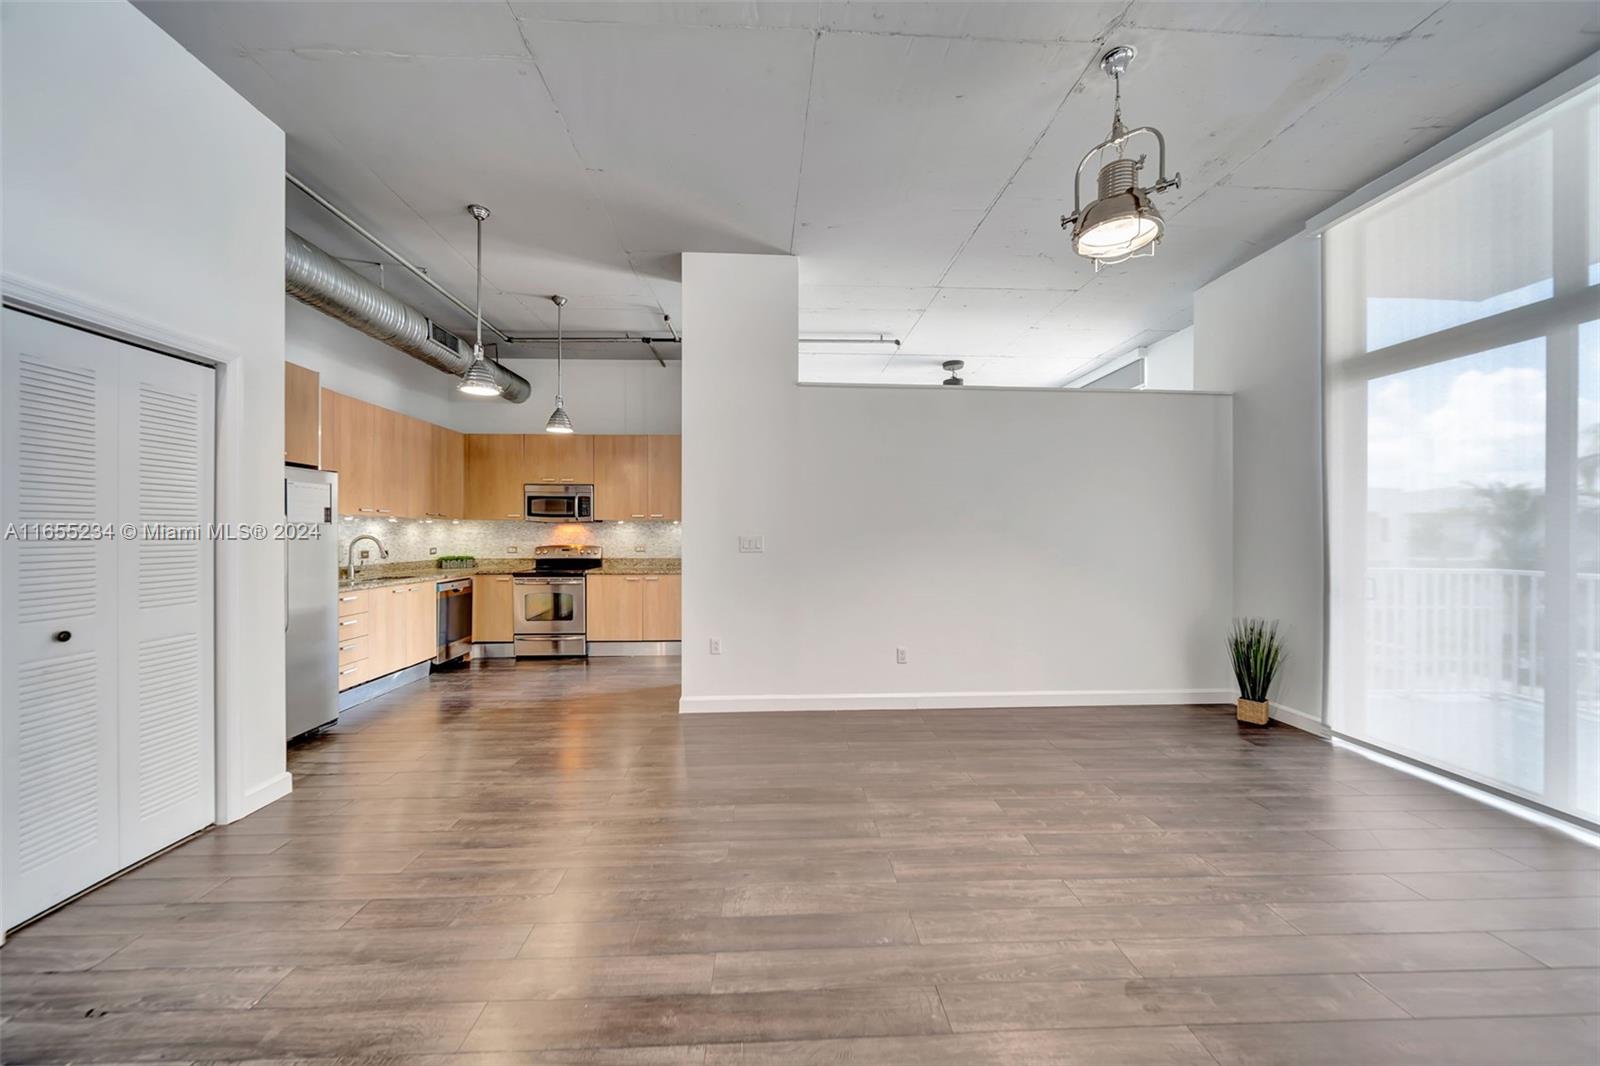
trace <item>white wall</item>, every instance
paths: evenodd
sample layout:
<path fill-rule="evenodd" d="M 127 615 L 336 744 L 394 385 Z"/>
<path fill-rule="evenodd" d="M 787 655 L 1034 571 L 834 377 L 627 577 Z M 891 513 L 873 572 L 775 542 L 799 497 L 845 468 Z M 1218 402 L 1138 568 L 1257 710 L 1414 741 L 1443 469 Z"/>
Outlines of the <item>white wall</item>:
<path fill-rule="evenodd" d="M 1195 296 L 1194 387 L 1234 394 L 1233 434 L 1235 530 L 1234 553 L 1234 601 L 1236 613 L 1278 619 L 1285 639 L 1286 659 L 1273 701 L 1288 709 L 1321 721 L 1324 642 L 1324 573 L 1320 445 L 1321 439 L 1319 242 L 1297 235 L 1200 289 Z"/>
<path fill-rule="evenodd" d="M 282 133 L 146 17 L 124 3 L 0 5 L 0 37 L 3 41 L 3 252 L 5 298 L 204 357 L 219 363 L 217 517 L 222 522 L 268 524 L 282 519 L 282 469 L 284 142 Z M 234 541 L 217 546 L 218 821 L 235 819 L 289 790 L 284 744 L 283 551 L 279 543 Z"/>
<path fill-rule="evenodd" d="M 684 699 L 685 711 L 795 708 L 1048 705 L 1229 700 L 1233 694 L 1222 642 L 1231 613 L 1230 400 L 1216 395 L 802 386 L 796 384 L 797 272 L 793 258 L 687 253 L 684 257 L 684 320 L 693 322 L 684 355 Z M 741 534 L 764 537 L 765 553 L 744 555 L 736 549 Z M 895 665 L 895 646 L 908 648 L 909 664 Z M 707 653 L 712 637 L 721 640 L 721 655 Z"/>
<path fill-rule="evenodd" d="M 1155 390 L 1190 390 L 1194 389 L 1194 330 L 1191 326 L 1150 345 L 1145 351 L 1145 388 Z"/>
<path fill-rule="evenodd" d="M 292 298 L 286 298 L 286 352 L 288 360 L 319 372 L 324 386 L 359 399 L 464 432 L 539 432 L 552 410 L 555 391 L 555 362 L 547 359 L 515 359 L 508 366 L 529 380 L 534 394 L 522 405 L 497 399 L 475 399 L 459 396 L 450 377 Z M 677 433 L 680 429 L 681 364 L 673 362 L 664 367 L 651 360 L 567 360 L 563 372 L 564 399 L 580 433 Z"/>

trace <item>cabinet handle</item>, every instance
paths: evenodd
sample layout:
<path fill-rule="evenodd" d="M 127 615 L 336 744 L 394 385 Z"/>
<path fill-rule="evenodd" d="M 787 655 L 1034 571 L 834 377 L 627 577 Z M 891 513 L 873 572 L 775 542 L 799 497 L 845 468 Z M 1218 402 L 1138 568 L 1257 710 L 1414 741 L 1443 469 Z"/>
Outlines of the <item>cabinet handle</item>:
<path fill-rule="evenodd" d="M 632 518 L 641 519 L 647 516 L 643 514 L 631 514 L 630 517 Z"/>
<path fill-rule="evenodd" d="M 377 513 L 377 509 L 373 508 L 362 507 L 357 509 L 359 513 Z"/>
<path fill-rule="evenodd" d="M 653 513 L 649 516 L 652 518 L 663 518 L 665 514 L 659 513 Z"/>
<path fill-rule="evenodd" d="M 501 582 L 508 582 L 512 580 L 509 576 L 505 577 L 498 577 L 494 580 Z"/>
<path fill-rule="evenodd" d="M 659 581 L 659 576 L 651 576 L 643 579 L 648 582 L 655 582 Z"/>
<path fill-rule="evenodd" d="M 378 508 L 376 513 L 388 515 L 392 513 L 391 509 L 386 509 Z"/>
<path fill-rule="evenodd" d="M 340 627 L 357 624 L 361 620 L 358 618 L 351 618 L 349 619 L 341 619 L 339 623 Z"/>
<path fill-rule="evenodd" d="M 505 517 L 514 519 L 523 517 L 522 515 L 514 513 L 507 513 Z"/>
<path fill-rule="evenodd" d="M 57 642 L 67 642 L 71 640 L 72 634 L 70 630 L 61 630 L 52 634 L 52 639 Z"/>
<path fill-rule="evenodd" d="M 353 594 L 339 597 L 339 602 L 353 602 L 358 599 L 358 595 Z"/>
<path fill-rule="evenodd" d="M 641 579 L 637 577 L 625 577 L 624 580 L 628 582 L 637 582 Z"/>
<path fill-rule="evenodd" d="M 359 667 L 358 665 L 353 665 L 339 671 L 339 676 L 344 676 L 356 672 Z"/>

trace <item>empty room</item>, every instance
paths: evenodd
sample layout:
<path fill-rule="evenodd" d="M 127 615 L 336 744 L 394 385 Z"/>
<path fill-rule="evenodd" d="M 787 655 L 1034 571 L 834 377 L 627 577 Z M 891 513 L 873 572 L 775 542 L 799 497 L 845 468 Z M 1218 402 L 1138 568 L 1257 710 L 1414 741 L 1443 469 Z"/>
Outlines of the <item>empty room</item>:
<path fill-rule="evenodd" d="M 0 1063 L 443 1066 L 1591 1066 L 1600 1061 L 1600 8 L 1591 2 L 844 2 L 0 0 Z"/>

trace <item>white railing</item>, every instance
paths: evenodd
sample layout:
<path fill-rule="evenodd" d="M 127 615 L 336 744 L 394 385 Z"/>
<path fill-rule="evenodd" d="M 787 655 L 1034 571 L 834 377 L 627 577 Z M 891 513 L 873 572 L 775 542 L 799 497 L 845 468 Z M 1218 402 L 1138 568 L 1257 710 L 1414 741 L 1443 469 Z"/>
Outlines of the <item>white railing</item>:
<path fill-rule="evenodd" d="M 1496 569 L 1373 568 L 1368 571 L 1367 622 L 1367 677 L 1369 692 L 1469 692 L 1542 701 L 1544 684 L 1545 574 L 1539 571 Z M 1574 618 L 1576 655 L 1574 687 L 1579 707 L 1592 706 L 1600 696 L 1600 575 L 1580 574 L 1575 585 Z"/>

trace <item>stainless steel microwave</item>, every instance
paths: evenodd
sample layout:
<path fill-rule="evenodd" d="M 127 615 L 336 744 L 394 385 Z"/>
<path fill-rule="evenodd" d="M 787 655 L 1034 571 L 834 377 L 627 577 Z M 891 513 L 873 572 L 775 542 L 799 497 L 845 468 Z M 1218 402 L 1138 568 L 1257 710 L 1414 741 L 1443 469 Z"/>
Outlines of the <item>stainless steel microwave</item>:
<path fill-rule="evenodd" d="M 594 486 L 590 484 L 528 484 L 524 486 L 524 516 L 528 521 L 551 522 L 594 522 Z"/>

